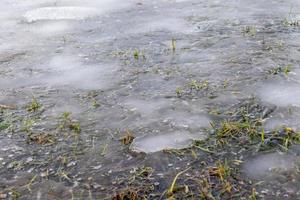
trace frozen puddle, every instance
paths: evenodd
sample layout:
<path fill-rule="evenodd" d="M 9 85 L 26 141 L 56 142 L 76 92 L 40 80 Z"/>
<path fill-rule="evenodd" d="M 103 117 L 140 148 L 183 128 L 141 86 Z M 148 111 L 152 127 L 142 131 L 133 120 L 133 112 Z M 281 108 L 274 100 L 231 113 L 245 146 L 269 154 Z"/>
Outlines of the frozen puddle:
<path fill-rule="evenodd" d="M 58 74 L 53 73 L 51 77 L 47 77 L 47 74 L 46 76 L 41 78 L 41 82 L 44 80 L 48 86 L 71 86 L 75 88 L 84 89 L 106 89 L 112 87 L 116 81 L 113 79 L 116 73 L 118 72 L 112 66 L 108 65 L 92 65 L 88 66 L 88 65 L 84 67 L 86 68 L 80 68 Z"/>
<path fill-rule="evenodd" d="M 267 83 L 261 88 L 259 92 L 259 96 L 263 101 L 282 107 L 291 106 L 295 106 L 300 107 L 300 92 L 299 88 L 300 86 L 299 84 L 291 83 L 276 83 L 278 84 Z"/>
<path fill-rule="evenodd" d="M 295 169 L 296 161 L 297 157 L 291 155 L 275 153 L 271 153 L 269 154 L 261 155 L 247 161 L 244 165 L 244 170 L 249 177 L 256 179 L 263 180 L 267 180 L 274 179 L 277 177 L 281 174 L 287 172 L 289 172 Z"/>
<path fill-rule="evenodd" d="M 170 108 L 172 106 L 172 102 L 170 102 L 164 99 L 154 99 L 150 101 L 137 99 L 129 99 L 124 102 L 124 106 L 131 110 L 132 111 L 138 112 L 142 117 L 147 117 L 155 115 L 159 115 L 159 111 L 166 108 Z"/>
<path fill-rule="evenodd" d="M 179 129 L 187 129 L 193 132 L 198 132 L 202 129 L 210 126 L 210 118 L 204 114 L 203 110 L 201 111 L 198 106 L 196 109 L 189 105 L 179 104 L 174 101 L 168 100 L 161 98 L 156 98 L 149 100 L 133 99 L 129 99 L 124 102 L 124 106 L 131 111 L 136 113 L 140 115 L 140 117 L 135 124 L 138 126 L 149 127 L 153 123 L 162 123 L 170 125 Z"/>
<path fill-rule="evenodd" d="M 137 152 L 152 153 L 168 149 L 182 149 L 187 147 L 191 145 L 194 139 L 204 139 L 207 137 L 203 134 L 199 134 L 197 135 L 188 133 L 187 131 L 174 131 L 176 132 L 171 132 L 163 134 L 153 135 L 147 135 L 140 137 L 135 138 L 132 143 L 130 147 L 131 150 Z"/>
<path fill-rule="evenodd" d="M 300 113 L 297 113 L 293 115 L 289 115 L 275 116 L 273 118 L 273 116 L 269 119 L 267 120 L 264 126 L 265 130 L 273 131 L 274 130 L 278 130 L 285 126 L 292 128 L 295 130 L 300 130 L 300 126 L 299 121 Z"/>
<path fill-rule="evenodd" d="M 28 75 L 19 74 L 18 77 L 7 77 L 0 79 L 0 88 L 14 88 L 36 86 L 59 87 L 64 87 L 66 86 L 79 89 L 107 89 L 112 87 L 120 81 L 114 78 L 119 75 L 119 71 L 120 67 L 117 63 L 87 63 L 82 59 L 76 56 L 64 55 L 54 57 L 53 59 L 42 64 L 36 67 L 37 73 Z"/>
<path fill-rule="evenodd" d="M 211 126 L 210 125 L 210 119 L 207 117 L 203 115 L 190 113 L 189 112 L 179 111 L 171 111 L 173 112 L 168 112 L 164 121 L 165 122 L 166 121 L 170 123 L 172 125 L 179 128 L 187 128 L 190 130 L 194 130 L 196 131 L 202 128 Z"/>
<path fill-rule="evenodd" d="M 26 30 L 27 30 L 32 33 L 37 35 L 53 37 L 54 36 L 70 32 L 71 29 L 72 31 L 72 26 L 69 22 L 63 21 L 46 21 L 48 22 L 44 22 L 32 24 L 29 25 Z"/>
<path fill-rule="evenodd" d="M 40 8 L 26 12 L 24 16 L 27 22 L 33 22 L 43 20 L 80 20 L 96 16 L 97 14 L 97 10 L 93 8 L 87 7 L 73 7 L 69 6 L 71 7 L 46 7 Z"/>

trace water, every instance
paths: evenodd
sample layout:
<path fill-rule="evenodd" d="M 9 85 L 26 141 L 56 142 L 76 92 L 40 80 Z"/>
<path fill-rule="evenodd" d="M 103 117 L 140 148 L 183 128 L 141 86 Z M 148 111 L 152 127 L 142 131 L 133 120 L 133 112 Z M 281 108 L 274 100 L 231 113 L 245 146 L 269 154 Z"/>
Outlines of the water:
<path fill-rule="evenodd" d="M 155 180 L 161 185 L 154 190 L 159 193 L 168 188 L 174 173 L 189 167 L 195 156 L 188 150 L 185 156 L 175 156 L 164 153 L 165 149 L 178 151 L 189 148 L 195 140 L 205 140 L 211 137 L 209 130 L 214 121 L 225 120 L 222 111 L 254 98 L 262 105 L 275 110 L 263 120 L 266 131 L 278 129 L 284 125 L 299 130 L 298 120 L 300 112 L 299 26 L 283 26 L 284 19 L 298 20 L 300 4 L 294 1 L 272 1 L 246 0 L 241 1 L 165 0 L 126 1 L 116 0 L 86 1 L 54 0 L 31 1 L 27 0 L 2 0 L 0 4 L 0 104 L 16 106 L 16 110 L 5 110 L 0 116 L 0 122 L 4 121 L 14 124 L 12 129 L 0 130 L 0 143 L 5 150 L 0 155 L 0 191 L 7 193 L 9 187 L 16 187 L 25 199 L 49 199 L 59 196 L 69 199 L 72 195 L 88 197 L 89 192 L 86 186 L 93 182 L 92 195 L 102 199 L 125 187 L 122 183 L 118 186 L 116 178 L 132 175 L 137 168 L 148 166 L 154 168 L 154 177 L 165 177 Z M 277 168 L 286 173 L 293 173 L 298 158 L 293 155 L 263 154 L 257 151 L 254 155 L 244 155 L 240 157 L 246 162 L 244 176 L 251 179 L 278 180 L 280 188 L 281 178 L 271 173 Z M 64 132 L 58 128 L 62 123 L 62 114 L 70 111 L 71 121 L 80 122 L 81 132 L 79 136 L 69 129 Z M 44 146 L 28 140 L 28 133 L 53 135 L 57 139 L 54 145 Z M 42 106 L 37 113 L 27 113 L 26 107 L 35 97 Z M 129 131 L 135 138 L 130 146 L 122 145 L 120 139 Z M 291 65 L 290 73 L 269 74 L 270 70 Z M 190 87 L 194 80 L 199 84 L 208 83 L 208 89 L 194 90 Z M 25 186 L 36 174 L 37 178 L 30 194 Z M 209 155 L 199 153 L 198 158 L 210 162 Z M 294 190 L 300 187 L 287 184 L 283 188 Z M 53 194 L 47 193 L 49 185 L 54 186 Z M 41 176 L 47 172 L 48 178 Z M 61 173 L 66 172 L 68 178 Z M 29 157 L 34 160 L 28 162 Z"/>

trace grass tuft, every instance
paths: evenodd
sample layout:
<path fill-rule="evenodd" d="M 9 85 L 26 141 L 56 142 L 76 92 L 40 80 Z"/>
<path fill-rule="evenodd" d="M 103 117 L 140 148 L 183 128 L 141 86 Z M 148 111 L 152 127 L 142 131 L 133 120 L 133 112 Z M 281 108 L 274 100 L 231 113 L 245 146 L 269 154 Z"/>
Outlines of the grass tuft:
<path fill-rule="evenodd" d="M 32 101 L 30 102 L 32 103 L 30 103 L 26 106 L 26 110 L 29 112 L 34 112 L 38 111 L 41 107 L 42 105 L 38 102 L 36 98 L 33 97 Z"/>

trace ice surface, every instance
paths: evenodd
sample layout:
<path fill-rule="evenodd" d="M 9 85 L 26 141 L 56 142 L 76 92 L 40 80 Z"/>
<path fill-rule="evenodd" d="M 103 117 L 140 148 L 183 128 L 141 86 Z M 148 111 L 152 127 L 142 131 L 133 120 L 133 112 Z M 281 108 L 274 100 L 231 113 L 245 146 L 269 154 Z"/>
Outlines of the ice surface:
<path fill-rule="evenodd" d="M 202 129 L 210 126 L 210 120 L 208 116 L 204 114 L 199 105 L 194 107 L 192 105 L 178 104 L 169 100 L 161 98 L 155 98 L 149 100 L 133 99 L 129 99 L 125 101 L 124 105 L 131 111 L 140 114 L 141 118 L 135 124 L 139 126 L 146 127 L 153 123 L 167 123 L 174 127 L 181 129 L 188 129 L 191 131 L 198 131 Z"/>
<path fill-rule="evenodd" d="M 134 151 L 139 152 L 152 153 L 160 151 L 167 149 L 181 149 L 190 146 L 195 138 L 199 139 L 203 139 L 205 138 L 202 134 L 196 135 L 192 135 L 189 133 L 185 131 L 175 131 L 173 132 L 154 135 L 148 135 L 136 138 L 134 140 L 130 147 L 131 150 Z"/>
<path fill-rule="evenodd" d="M 97 10 L 93 8 L 83 7 L 42 7 L 44 8 L 40 8 L 30 11 L 26 12 L 24 16 L 27 22 L 33 22 L 41 20 L 79 20 L 95 16 L 97 15 Z"/>
<path fill-rule="evenodd" d="M 279 130 L 283 128 L 284 126 L 292 128 L 295 130 L 300 130 L 300 126 L 299 121 L 300 113 L 296 112 L 298 113 L 296 113 L 292 115 L 277 115 L 273 117 L 272 117 L 266 121 L 264 126 L 265 128 L 265 130 L 273 131 L 274 130 Z"/>
<path fill-rule="evenodd" d="M 275 105 L 283 107 L 290 106 L 295 106 L 299 107 L 300 105 L 300 91 L 299 89 L 300 85 L 290 82 L 279 82 L 279 81 L 275 83 L 270 83 L 264 84 L 261 88 L 258 93 L 259 96 L 262 100 Z"/>
<path fill-rule="evenodd" d="M 125 106 L 132 111 L 135 111 L 141 114 L 142 117 L 148 117 L 159 114 L 159 110 L 166 108 L 171 106 L 172 102 L 168 101 L 169 100 L 159 99 L 146 100 L 138 99 L 129 99 L 124 102 L 124 104 Z"/>
<path fill-rule="evenodd" d="M 296 159 L 298 159 L 294 156 L 286 154 L 272 153 L 268 154 L 266 154 L 257 156 L 245 162 L 244 167 L 244 169 L 247 175 L 253 178 L 258 179 L 270 179 L 274 178 L 281 173 L 282 173 L 293 170 L 295 167 Z"/>
<path fill-rule="evenodd" d="M 210 125 L 210 121 L 211 121 L 206 115 L 198 113 L 197 114 L 188 112 L 183 110 L 181 111 L 172 111 L 166 112 L 163 116 L 166 121 L 168 121 L 173 125 L 177 127 L 187 128 L 191 130 L 198 130 L 202 128 L 209 127 Z"/>
<path fill-rule="evenodd" d="M 51 37 L 68 32 L 72 27 L 72 26 L 69 22 L 63 21 L 46 21 L 48 22 L 43 22 L 34 24 L 30 24 L 27 26 L 27 30 L 30 32 L 39 36 L 47 36 Z"/>
<path fill-rule="evenodd" d="M 159 98 L 154 98 L 150 100 L 128 99 L 124 105 L 131 111 L 140 114 L 140 118 L 135 122 L 131 122 L 138 127 L 144 127 L 149 128 L 155 124 L 168 124 L 167 127 L 170 126 L 175 129 L 171 130 L 169 128 L 155 131 L 155 133 L 150 133 L 144 136 L 135 138 L 130 148 L 134 151 L 149 153 L 160 151 L 164 149 L 181 149 L 187 147 L 192 143 L 193 139 L 201 140 L 207 137 L 206 133 L 204 133 L 203 128 L 209 127 L 210 123 L 210 119 L 206 115 L 199 111 L 199 106 L 194 112 L 188 108 L 186 104 L 178 104 L 170 100 Z"/>
<path fill-rule="evenodd" d="M 299 63 L 299 32 L 295 26 L 283 27 L 282 21 L 291 11 L 291 2 L 251 0 L 238 1 L 232 0 L 224 1 L 183 0 L 0 0 L 0 100 L 3 105 L 16 105 L 17 109 L 10 111 L 16 133 L 22 127 L 23 119 L 41 117 L 31 131 L 42 131 L 57 136 L 58 143 L 49 147 L 27 144 L 23 133 L 13 134 L 10 140 L 1 140 L 8 137 L 7 130 L 2 132 L 0 143 L 1 157 L 7 162 L 22 161 L 31 154 L 33 147 L 38 162 L 49 163 L 49 169 L 55 170 L 55 162 L 49 162 L 49 158 L 57 158 L 59 154 L 72 158 L 73 146 L 85 152 L 75 157 L 79 164 L 70 168 L 72 182 L 78 178 L 86 179 L 92 177 L 98 189 L 109 188 L 116 175 L 143 165 L 151 167 L 159 174 L 170 174 L 174 171 L 165 171 L 165 166 L 178 161 L 174 167 L 182 168 L 186 163 L 192 161 L 187 158 L 181 162 L 167 155 L 157 154 L 141 157 L 124 153 L 124 147 L 114 138 L 122 136 L 124 129 L 132 132 L 135 138 L 130 148 L 134 151 L 152 153 L 166 149 L 178 149 L 189 147 L 193 141 L 208 138 L 203 128 L 208 128 L 212 122 L 227 120 L 231 113 L 227 110 L 253 96 L 257 97 L 262 105 L 268 107 L 269 103 L 277 105 L 276 110 L 268 116 L 266 127 L 277 127 L 285 124 L 298 130 L 299 113 L 292 115 L 280 111 L 288 110 L 292 106 L 300 107 L 299 87 L 300 79 L 297 63 Z M 244 169 L 249 176 L 261 178 L 274 176 L 278 171 L 286 172 L 294 169 L 295 157 L 277 154 L 266 154 L 245 161 Z M 81 124 L 82 132 L 73 144 L 73 137 L 62 138 L 57 129 L 57 120 L 63 112 L 72 112 L 72 118 Z M 47 198 L 48 185 L 32 184 L 32 193 L 21 194 L 23 199 Z M 265 72 L 271 66 L 292 64 L 292 71 L 287 75 L 267 76 Z M 38 112 L 29 114 L 24 106 L 30 103 L 33 95 L 43 107 Z M 192 80 L 209 82 L 209 90 L 192 91 L 189 84 Z M 255 26 L 258 33 L 254 36 L 242 33 L 246 26 Z M 7 180 L 15 176 L 16 170 L 3 170 L 1 176 L 9 175 Z M 144 55 L 136 59 L 132 53 L 136 49 Z M 96 196 L 100 199 L 110 198 L 100 194 L 110 192 L 102 190 Z M 299 2 L 293 1 L 293 13 L 299 9 Z M 68 180 L 58 179 L 54 184 L 67 184 Z M 25 149 L 9 157 L 19 146 Z M 43 172 L 43 166 L 36 166 L 34 172 Z M 175 94 L 180 88 L 184 91 L 182 96 Z M 74 187 L 74 195 L 78 194 L 80 187 Z M 215 116 L 208 116 L 208 111 L 215 111 Z M 156 163 L 151 162 L 155 156 L 160 157 Z M 177 48 L 172 49 L 172 43 L 175 39 Z M 25 165 L 22 170 L 27 172 L 29 165 Z M 103 150 L 103 156 L 94 156 Z M 34 175 L 20 186 L 27 184 Z M 92 170 L 91 166 L 103 166 Z M 104 180 L 102 174 L 108 174 Z M 42 181 L 52 181 L 45 179 L 38 179 Z M 70 195 L 69 188 L 65 191 Z"/>

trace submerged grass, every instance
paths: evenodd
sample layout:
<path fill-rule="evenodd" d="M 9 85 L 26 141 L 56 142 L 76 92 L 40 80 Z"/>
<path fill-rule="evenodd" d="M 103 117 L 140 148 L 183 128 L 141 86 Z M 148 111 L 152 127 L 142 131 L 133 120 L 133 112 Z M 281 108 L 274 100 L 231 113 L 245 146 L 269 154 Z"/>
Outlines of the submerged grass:
<path fill-rule="evenodd" d="M 128 188 L 129 189 L 126 189 L 122 191 L 117 194 L 116 194 L 110 199 L 113 200 L 136 200 L 141 199 L 138 194 L 136 190 Z"/>
<path fill-rule="evenodd" d="M 291 71 L 291 65 L 286 65 L 288 66 L 278 66 L 273 68 L 269 70 L 268 69 L 268 74 L 272 75 L 276 75 L 283 74 L 286 76 L 288 76 L 288 75 Z"/>
<path fill-rule="evenodd" d="M 76 134 L 80 134 L 81 132 L 81 126 L 79 122 L 73 119 L 72 118 L 72 114 L 69 112 L 64 112 L 61 116 L 59 122 L 58 127 L 60 130 L 67 131 L 67 130 L 71 131 Z"/>
<path fill-rule="evenodd" d="M 300 25 L 300 20 L 294 19 L 290 17 L 286 17 L 282 20 L 282 24 L 286 27 L 290 27 L 288 26 L 295 27 L 299 27 Z"/>
<path fill-rule="evenodd" d="M 171 42 L 172 46 L 171 44 L 172 48 L 172 51 L 175 52 L 176 50 L 176 40 L 173 38 Z"/>
<path fill-rule="evenodd" d="M 26 107 L 27 111 L 30 112 L 35 112 L 39 110 L 42 106 L 37 100 L 34 96 L 31 102 L 32 103 L 29 103 Z"/>
<path fill-rule="evenodd" d="M 183 174 L 191 168 L 188 168 L 182 171 L 177 174 L 176 175 L 172 182 L 171 186 L 170 187 L 167 192 L 167 194 L 170 198 L 172 196 L 175 191 L 176 184 L 177 180 L 179 177 L 179 176 Z"/>
<path fill-rule="evenodd" d="M 231 168 L 229 167 L 228 162 L 226 159 L 224 163 L 223 163 L 219 161 L 218 162 L 216 167 L 211 167 L 209 170 L 210 175 L 217 176 L 219 177 L 221 181 L 223 181 L 229 177 L 231 172 Z"/>
<path fill-rule="evenodd" d="M 133 57 L 138 60 L 140 56 L 140 54 L 139 50 L 135 49 L 133 52 Z"/>
<path fill-rule="evenodd" d="M 175 90 L 176 95 L 180 98 L 184 96 L 199 95 L 207 96 L 208 94 L 208 92 L 213 92 L 213 89 L 210 84 L 208 80 L 199 81 L 192 79 L 194 80 L 189 81 L 188 83 L 181 87 L 177 87 Z"/>
<path fill-rule="evenodd" d="M 134 138 L 135 138 L 131 132 L 127 130 L 124 136 L 121 137 L 120 140 L 121 141 L 123 145 L 127 145 L 131 144 Z"/>
<path fill-rule="evenodd" d="M 0 131 L 7 129 L 11 126 L 11 124 L 5 121 L 1 122 L 0 123 Z"/>
<path fill-rule="evenodd" d="M 282 148 L 286 151 L 291 145 L 300 143 L 300 132 L 297 131 L 289 127 L 283 126 L 282 128 L 266 132 L 260 123 L 252 122 L 227 121 L 222 121 L 217 128 L 214 124 L 213 127 L 218 143 L 223 145 L 226 144 L 230 144 L 235 140 L 239 142 L 247 142 L 250 144 L 255 144 L 259 145 L 263 149 L 271 149 L 276 146 Z"/>
<path fill-rule="evenodd" d="M 54 135 L 46 133 L 40 133 L 36 134 L 32 133 L 30 134 L 29 134 L 27 138 L 27 142 L 29 143 L 33 142 L 40 145 L 50 145 L 55 144 L 57 139 L 56 139 Z"/>
<path fill-rule="evenodd" d="M 195 141 L 192 147 L 182 150 L 169 150 L 160 153 L 168 152 L 168 154 L 164 154 L 165 158 L 172 161 L 172 159 L 181 160 L 172 173 L 176 174 L 172 182 L 168 183 L 161 181 L 160 169 L 156 170 L 155 165 L 142 165 L 148 167 L 138 167 L 133 169 L 127 176 L 124 168 L 118 175 L 108 175 L 115 182 L 114 187 L 119 191 L 112 195 L 110 194 L 111 199 L 142 199 L 147 197 L 155 199 L 159 199 L 156 195 L 161 195 L 167 199 L 254 199 L 260 197 L 252 192 L 253 185 L 244 178 L 240 178 L 240 174 L 239 169 L 243 160 L 238 160 L 242 154 L 237 152 L 244 147 L 254 151 L 256 150 L 258 145 L 270 148 L 279 147 L 288 149 L 291 145 L 300 141 L 300 132 L 286 126 L 276 131 L 264 131 L 261 114 L 253 114 L 258 106 L 246 106 L 242 105 L 235 109 L 224 110 L 220 108 L 216 112 L 218 116 L 226 120 L 215 121 L 212 125 L 212 129 L 207 130 L 211 135 L 206 141 Z M 28 136 L 28 142 L 43 145 L 49 145 L 54 144 L 57 140 L 56 135 L 51 132 L 47 133 L 36 132 L 35 129 L 36 120 L 30 118 L 24 121 L 24 128 Z M 71 132 L 78 134 L 81 130 L 80 123 L 73 119 L 71 112 L 64 112 L 59 118 L 58 128 L 53 129 L 58 132 L 62 130 L 68 133 Z M 62 157 L 60 163 L 55 175 L 60 181 L 70 183 L 74 182 L 72 172 L 66 167 L 71 159 L 67 155 Z M 134 138 L 132 132 L 127 130 L 120 139 L 123 145 L 130 145 Z M 103 144 L 102 148 L 96 150 L 103 160 L 107 160 L 107 155 L 108 144 Z M 12 163 L 12 170 L 16 170 L 25 168 L 24 163 Z M 75 157 L 80 157 L 79 151 L 83 151 L 76 145 L 79 150 L 74 153 Z M 136 158 L 130 154 L 132 160 L 143 158 L 144 155 L 140 155 Z M 92 195 L 95 189 L 89 185 L 89 191 Z M 194 90 L 204 88 L 193 84 Z M 180 172 L 176 172 L 179 168 L 184 170 Z M 191 169 L 191 173 L 183 174 Z M 236 153 L 237 155 L 232 156 L 232 152 Z M 244 185 L 238 181 L 245 183 Z"/>
<path fill-rule="evenodd" d="M 243 35 L 256 36 L 257 32 L 257 30 L 256 26 L 247 26 L 243 27 L 242 31 Z"/>

